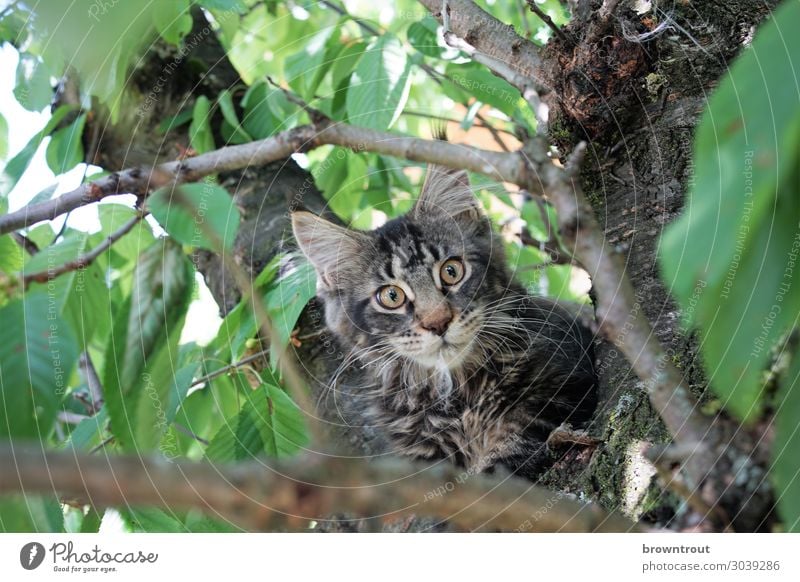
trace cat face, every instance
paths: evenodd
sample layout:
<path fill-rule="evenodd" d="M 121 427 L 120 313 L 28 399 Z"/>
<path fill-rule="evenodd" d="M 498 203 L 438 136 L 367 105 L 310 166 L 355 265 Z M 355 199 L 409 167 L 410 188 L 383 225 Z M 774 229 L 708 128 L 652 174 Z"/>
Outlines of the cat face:
<path fill-rule="evenodd" d="M 327 325 L 343 339 L 363 352 L 369 359 L 390 362 L 403 358 L 426 368 L 457 369 L 480 356 L 478 336 L 485 319 L 485 307 L 501 298 L 507 284 L 500 241 L 494 237 L 487 219 L 482 215 L 464 173 L 434 167 L 429 170 L 420 199 L 408 214 L 390 221 L 374 231 L 365 232 L 342 228 L 307 212 L 293 213 L 293 229 L 299 246 L 317 270 L 320 296 L 325 300 Z"/>

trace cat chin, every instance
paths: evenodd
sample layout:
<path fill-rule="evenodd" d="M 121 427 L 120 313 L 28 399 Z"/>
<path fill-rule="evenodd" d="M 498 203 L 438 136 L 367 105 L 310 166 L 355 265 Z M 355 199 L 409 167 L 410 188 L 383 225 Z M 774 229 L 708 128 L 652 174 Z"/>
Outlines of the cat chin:
<path fill-rule="evenodd" d="M 452 372 L 462 368 L 469 359 L 471 346 L 458 346 L 451 344 L 440 344 L 439 347 L 426 354 L 418 354 L 410 358 L 418 365 L 426 369 L 443 371 L 446 370 Z"/>

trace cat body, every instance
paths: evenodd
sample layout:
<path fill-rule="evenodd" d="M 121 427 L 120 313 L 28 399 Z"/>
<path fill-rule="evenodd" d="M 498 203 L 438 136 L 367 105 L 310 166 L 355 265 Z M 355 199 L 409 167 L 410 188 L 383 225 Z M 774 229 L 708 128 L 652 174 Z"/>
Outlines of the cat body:
<path fill-rule="evenodd" d="M 345 356 L 328 389 L 335 391 L 342 375 L 354 366 L 361 369 L 359 385 L 348 390 L 346 398 L 356 400 L 362 423 L 381 434 L 393 452 L 423 459 L 447 458 L 477 473 L 501 464 L 532 479 L 544 468 L 548 457 L 545 442 L 550 432 L 564 422 L 579 424 L 589 419 L 596 403 L 591 334 L 570 314 L 554 302 L 527 294 L 509 275 L 501 243 L 475 200 L 464 173 L 431 166 L 420 198 L 410 212 L 371 232 L 345 229 L 307 212 L 293 213 L 293 226 L 297 243 L 318 271 L 318 295 L 325 307 L 326 324 L 342 345 Z"/>

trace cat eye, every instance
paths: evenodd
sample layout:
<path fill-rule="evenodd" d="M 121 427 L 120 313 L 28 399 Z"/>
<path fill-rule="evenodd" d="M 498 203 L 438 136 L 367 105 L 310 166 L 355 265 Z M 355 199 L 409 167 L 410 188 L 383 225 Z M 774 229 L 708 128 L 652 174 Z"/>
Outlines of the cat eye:
<path fill-rule="evenodd" d="M 397 309 L 403 305 L 406 301 L 406 296 L 404 291 L 399 287 L 395 285 L 388 285 L 379 289 L 376 295 L 376 299 L 381 306 L 388 309 Z"/>
<path fill-rule="evenodd" d="M 450 258 L 441 265 L 440 272 L 440 279 L 444 285 L 455 285 L 463 279 L 465 271 L 465 267 L 461 259 L 455 258 Z"/>

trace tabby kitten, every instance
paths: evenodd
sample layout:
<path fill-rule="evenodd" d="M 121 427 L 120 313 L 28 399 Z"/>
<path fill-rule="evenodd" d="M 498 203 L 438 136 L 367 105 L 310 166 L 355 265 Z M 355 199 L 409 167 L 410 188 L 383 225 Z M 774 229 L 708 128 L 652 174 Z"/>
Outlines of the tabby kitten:
<path fill-rule="evenodd" d="M 569 420 L 574 426 L 589 419 L 596 405 L 595 382 L 591 335 L 566 310 L 548 300 L 529 295 L 510 277 L 501 245 L 472 192 L 465 172 L 457 172 L 434 166 L 429 168 L 421 195 L 411 211 L 368 233 L 344 228 L 303 210 L 291 215 L 295 239 L 318 273 L 318 295 L 324 304 L 327 325 L 349 352 L 339 370 L 358 365 L 366 368 L 367 378 L 351 397 L 359 399 L 368 424 L 383 435 L 394 452 L 424 459 L 448 458 L 476 473 L 501 464 L 532 479 L 544 468 L 549 457 L 544 443 L 552 429 Z"/>

